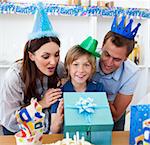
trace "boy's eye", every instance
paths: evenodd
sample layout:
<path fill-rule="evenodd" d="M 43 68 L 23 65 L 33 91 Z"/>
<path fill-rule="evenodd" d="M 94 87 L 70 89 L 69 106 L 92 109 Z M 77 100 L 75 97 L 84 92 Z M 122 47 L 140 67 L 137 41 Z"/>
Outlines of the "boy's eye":
<path fill-rule="evenodd" d="M 79 65 L 77 63 L 73 63 L 74 67 L 75 66 Z"/>
<path fill-rule="evenodd" d="M 84 65 L 87 67 L 89 67 L 91 65 L 88 63 Z"/>

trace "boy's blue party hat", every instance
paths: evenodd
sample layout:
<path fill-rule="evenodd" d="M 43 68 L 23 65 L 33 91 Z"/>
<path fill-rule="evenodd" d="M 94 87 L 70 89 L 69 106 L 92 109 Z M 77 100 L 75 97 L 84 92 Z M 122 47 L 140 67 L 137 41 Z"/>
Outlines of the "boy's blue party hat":
<path fill-rule="evenodd" d="M 33 28 L 32 33 L 29 34 L 28 39 L 31 40 L 43 37 L 51 37 L 49 36 L 57 37 L 57 33 L 54 31 L 50 21 L 49 20 L 47 13 L 45 12 L 43 4 L 40 1 L 37 5 L 37 10 L 35 14 L 35 19 Z"/>
<path fill-rule="evenodd" d="M 122 19 L 120 23 L 118 24 L 117 16 L 115 16 L 111 27 L 111 31 L 123 36 L 124 37 L 129 38 L 127 39 L 133 40 L 136 35 L 138 30 L 141 25 L 139 22 L 136 27 L 132 30 L 131 31 L 132 27 L 133 19 L 130 19 L 129 23 L 125 26 L 125 21 L 126 17 L 124 16 L 122 16 Z"/>

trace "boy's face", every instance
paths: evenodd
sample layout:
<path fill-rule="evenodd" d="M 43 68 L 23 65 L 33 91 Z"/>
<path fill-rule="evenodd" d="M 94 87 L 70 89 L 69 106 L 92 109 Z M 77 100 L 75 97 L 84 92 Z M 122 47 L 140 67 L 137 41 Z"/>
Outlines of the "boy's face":
<path fill-rule="evenodd" d="M 103 73 L 108 74 L 109 74 L 117 70 L 121 65 L 127 58 L 127 48 L 123 46 L 124 47 L 118 47 L 112 43 L 110 39 L 108 39 L 104 45 L 102 49 L 102 53 L 100 61 L 100 66 L 103 72 Z"/>
<path fill-rule="evenodd" d="M 77 60 L 73 61 L 73 63 L 69 65 L 69 66 L 68 70 L 71 78 L 71 82 L 72 80 L 73 85 L 86 84 L 86 81 L 91 77 L 92 71 L 92 66 L 88 60 L 88 55 L 82 55 L 84 56 L 80 56 Z"/>

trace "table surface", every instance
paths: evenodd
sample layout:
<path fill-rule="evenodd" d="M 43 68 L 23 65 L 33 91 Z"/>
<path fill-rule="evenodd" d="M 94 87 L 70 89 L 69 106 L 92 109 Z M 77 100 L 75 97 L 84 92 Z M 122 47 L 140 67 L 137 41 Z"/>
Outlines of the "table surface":
<path fill-rule="evenodd" d="M 121 131 L 117 132 L 113 132 L 112 135 L 112 145 L 128 145 L 129 143 L 129 132 L 127 131 Z M 49 135 L 43 135 L 43 144 L 53 143 L 59 140 L 63 139 L 63 135 L 61 134 L 53 134 Z M 15 137 L 13 136 L 0 136 L 0 145 L 16 145 Z"/>

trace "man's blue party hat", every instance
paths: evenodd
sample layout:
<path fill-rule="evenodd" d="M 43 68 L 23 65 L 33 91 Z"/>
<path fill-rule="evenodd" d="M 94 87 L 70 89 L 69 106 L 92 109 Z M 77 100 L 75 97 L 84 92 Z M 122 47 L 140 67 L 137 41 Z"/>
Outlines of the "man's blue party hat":
<path fill-rule="evenodd" d="M 40 1 L 37 5 L 37 10 L 35 14 L 35 19 L 33 28 L 32 33 L 29 34 L 28 39 L 31 40 L 38 38 L 45 37 L 49 37 L 51 36 L 56 37 L 57 35 L 58 34 L 54 31 L 50 21 L 49 20 L 47 13 L 45 12 L 43 4 Z"/>
<path fill-rule="evenodd" d="M 111 27 L 111 31 L 123 36 L 124 37 L 129 38 L 127 39 L 133 40 L 136 35 L 138 30 L 141 25 L 139 22 L 136 27 L 132 30 L 131 31 L 132 27 L 133 19 L 130 19 L 129 23 L 125 26 L 125 21 L 126 17 L 124 16 L 122 16 L 122 19 L 120 23 L 118 25 L 118 21 L 117 16 L 115 16 Z"/>

